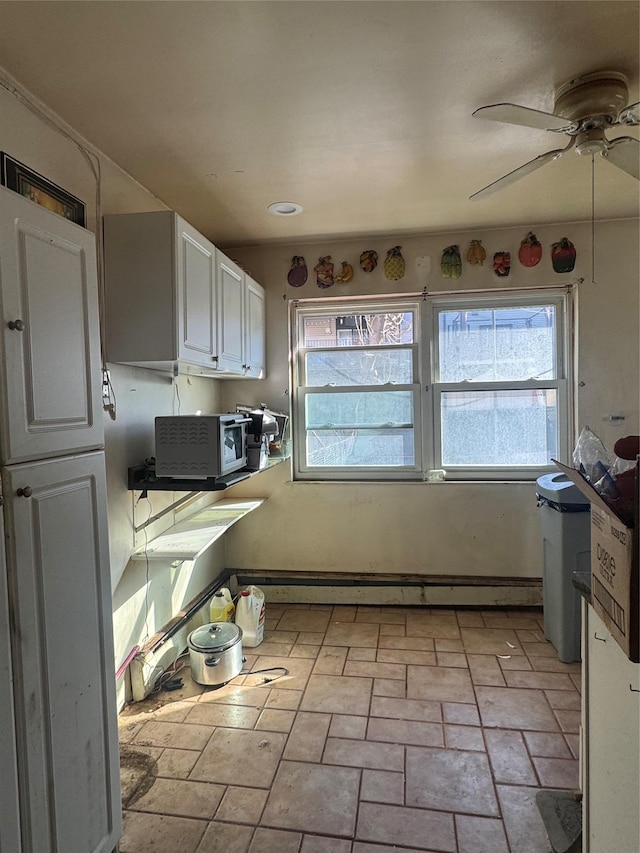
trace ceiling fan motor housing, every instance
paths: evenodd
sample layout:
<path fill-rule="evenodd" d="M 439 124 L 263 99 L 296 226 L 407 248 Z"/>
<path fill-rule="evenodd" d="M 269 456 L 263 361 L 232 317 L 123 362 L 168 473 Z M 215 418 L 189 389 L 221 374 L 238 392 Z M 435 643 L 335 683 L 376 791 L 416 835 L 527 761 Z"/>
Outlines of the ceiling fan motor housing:
<path fill-rule="evenodd" d="M 610 71 L 600 71 L 591 73 L 574 78 L 561 86 L 556 92 L 554 114 L 562 116 L 573 122 L 592 117 L 605 117 L 603 124 L 609 124 L 614 122 L 622 109 L 626 106 L 628 97 L 627 79 L 622 73 Z"/>

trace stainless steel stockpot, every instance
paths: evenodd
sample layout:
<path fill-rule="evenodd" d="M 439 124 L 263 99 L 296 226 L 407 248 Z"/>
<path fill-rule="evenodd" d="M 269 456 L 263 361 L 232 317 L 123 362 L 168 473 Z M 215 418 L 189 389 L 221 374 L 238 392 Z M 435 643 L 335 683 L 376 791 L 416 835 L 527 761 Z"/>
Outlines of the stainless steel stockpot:
<path fill-rule="evenodd" d="M 200 684 L 207 686 L 221 686 L 235 677 L 241 672 L 243 664 L 242 645 L 242 629 L 233 623 L 225 622 L 218 622 L 205 625 L 192 631 L 187 639 L 193 680 Z"/>

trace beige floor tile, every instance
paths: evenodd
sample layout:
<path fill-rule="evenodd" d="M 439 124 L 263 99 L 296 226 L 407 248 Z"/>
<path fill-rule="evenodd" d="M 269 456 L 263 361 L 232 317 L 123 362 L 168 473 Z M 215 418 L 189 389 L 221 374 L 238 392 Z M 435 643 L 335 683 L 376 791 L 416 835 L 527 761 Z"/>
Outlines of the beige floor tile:
<path fill-rule="evenodd" d="M 572 789 L 577 788 L 579 783 L 578 772 L 578 761 L 572 758 L 571 759 L 540 757 L 534 757 L 532 760 L 535 766 L 541 785 L 548 788 L 567 789 Z"/>
<path fill-rule="evenodd" d="M 367 803 L 362 802 L 360 807 L 356 833 L 356 839 L 363 841 L 378 842 L 384 844 L 416 847 L 424 851 L 426 843 L 435 850 L 445 853 L 455 853 L 456 847 L 455 834 L 452 815 L 428 810 L 391 805 Z M 357 843 L 354 847 L 354 853 L 358 848 Z"/>
<path fill-rule="evenodd" d="M 289 657 L 298 657 L 312 659 L 316 659 L 321 649 L 321 646 L 317 646 L 300 644 L 295 644 L 289 653 Z"/>
<path fill-rule="evenodd" d="M 486 744 L 495 781 L 499 783 L 521 785 L 535 785 L 537 782 L 534 770 L 521 733 L 517 731 L 486 729 L 484 733 Z"/>
<path fill-rule="evenodd" d="M 227 705 L 211 703 L 197 703 L 192 708 L 185 722 L 200 724 L 215 727 L 219 726 L 252 729 L 260 716 L 260 710 L 254 707 L 234 705 Z"/>
<path fill-rule="evenodd" d="M 287 630 L 309 632 L 325 632 L 329 624 L 331 617 L 331 611 L 293 611 L 289 610 L 283 614 L 278 624 L 278 630 Z"/>
<path fill-rule="evenodd" d="M 203 693 L 198 700 L 198 704 L 244 705 L 248 705 L 254 707 L 263 707 L 269 697 L 271 688 L 267 686 L 253 687 L 238 684 L 230 683 L 221 688 L 209 690 Z"/>
<path fill-rule="evenodd" d="M 545 690 L 545 695 L 552 709 L 556 710 L 580 710 L 581 706 L 581 697 L 574 687 L 574 691 L 564 691 Z"/>
<path fill-rule="evenodd" d="M 467 670 L 440 667 L 418 666 L 409 665 L 407 669 L 407 697 L 413 699 L 424 699 L 443 702 L 475 702 L 475 697 L 470 676 Z"/>
<path fill-rule="evenodd" d="M 264 635 L 264 641 L 272 641 L 274 642 L 292 645 L 298 641 L 299 633 L 296 629 L 288 631 L 278 628 L 271 630 L 265 630 Z M 260 644 L 259 648 L 261 651 L 264 645 Z"/>
<path fill-rule="evenodd" d="M 261 821 L 261 825 L 283 829 L 300 830 L 307 833 L 328 834 L 352 837 L 355 826 L 360 782 L 360 771 L 352 768 L 283 761 L 274 780 Z"/>
<path fill-rule="evenodd" d="M 538 622 L 536 617 L 532 615 L 515 613 L 507 613 L 508 627 L 515 629 L 537 631 L 538 627 Z M 501 617 L 490 616 L 488 615 L 484 617 L 485 626 L 490 627 L 504 627 L 504 619 Z"/>
<path fill-rule="evenodd" d="M 370 647 L 349 647 L 347 657 L 349 660 L 368 661 L 375 661 L 377 658 L 377 649 Z"/>
<path fill-rule="evenodd" d="M 300 833 L 262 828 L 256 828 L 253 839 L 248 853 L 298 853 L 302 838 Z"/>
<path fill-rule="evenodd" d="M 342 766 L 399 771 L 404 770 L 404 747 L 396 743 L 380 743 L 367 741 L 336 738 L 328 738 L 323 755 L 323 764 L 333 764 Z"/>
<path fill-rule="evenodd" d="M 329 626 L 326 633 L 324 642 L 326 645 L 343 646 L 353 646 L 376 647 L 378 642 L 379 628 L 378 624 L 364 623 L 354 623 L 332 621 Z"/>
<path fill-rule="evenodd" d="M 514 629 L 506 628 L 461 628 L 461 634 L 466 652 L 473 654 L 495 655 L 499 654 L 515 656 L 524 654 L 524 651 Z"/>
<path fill-rule="evenodd" d="M 534 629 L 535 630 L 517 629 L 515 630 L 521 643 L 547 643 L 542 630 Z"/>
<path fill-rule="evenodd" d="M 513 656 L 515 657 L 501 655 L 503 656 L 498 657 L 498 662 L 503 672 L 510 671 L 531 671 L 533 668 L 531 663 L 526 656 Z"/>
<path fill-rule="evenodd" d="M 511 687 L 534 688 L 546 690 L 567 690 L 575 693 L 574 686 L 569 676 L 565 674 L 550 672 L 518 672 L 514 671 L 505 673 L 505 679 L 508 686 Z"/>
<path fill-rule="evenodd" d="M 529 657 L 533 670 L 537 672 L 550 672 L 563 673 L 567 675 L 579 675 L 581 672 L 581 663 L 565 663 L 559 660 L 555 657 L 537 657 L 533 655 Z"/>
<path fill-rule="evenodd" d="M 543 692 L 538 690 L 479 686 L 475 688 L 483 726 L 490 727 L 552 732 L 558 731 L 559 726 Z M 571 714 L 576 712 L 564 712 L 560 711 L 556 714 Z"/>
<path fill-rule="evenodd" d="M 487 756 L 482 753 L 443 749 L 408 747 L 406 759 L 406 805 L 415 807 L 488 816 L 499 816 L 499 810 L 495 795 L 493 779 Z"/>
<path fill-rule="evenodd" d="M 268 794 L 267 790 L 244 787 L 229 786 L 215 814 L 216 821 L 255 825 L 259 823 Z"/>
<path fill-rule="evenodd" d="M 446 723 L 473 726 L 480 726 L 480 719 L 476 704 L 466 704 L 446 702 L 442 704 L 443 718 Z"/>
<path fill-rule="evenodd" d="M 289 760 L 319 762 L 321 761 L 330 724 L 332 719 L 330 714 L 314 713 L 302 711 L 298 712 L 285 748 L 284 757 Z"/>
<path fill-rule="evenodd" d="M 379 626 L 379 637 L 386 636 L 404 637 L 406 630 L 405 624 L 387 624 L 381 623 Z"/>
<path fill-rule="evenodd" d="M 371 704 L 370 717 L 384 717 L 392 720 L 396 719 L 413 720 L 438 723 L 442 721 L 441 703 L 432 701 L 386 697 L 373 697 Z"/>
<path fill-rule="evenodd" d="M 578 733 L 581 720 L 581 716 L 580 711 L 574 710 L 556 710 L 554 713 L 563 732 L 568 733 Z"/>
<path fill-rule="evenodd" d="M 208 825 L 200 846 L 198 848 L 197 853 L 248 853 L 255 827 L 236 825 L 215 820 Z M 184 853 L 180 847 L 176 847 L 172 853 Z"/>
<path fill-rule="evenodd" d="M 352 853 L 400 853 L 400 849 L 394 845 L 384 845 L 368 843 L 369 842 L 354 841 L 352 849 Z M 401 853 L 431 853 L 423 848 L 419 849 L 402 847 Z"/>
<path fill-rule="evenodd" d="M 344 713 L 356 715 L 368 715 L 373 679 L 364 677 L 348 676 L 317 675 L 313 674 L 310 678 L 300 706 L 302 710 L 330 713 Z"/>
<path fill-rule="evenodd" d="M 405 625 L 405 613 L 397 611 L 391 606 L 379 607 L 376 612 L 373 608 L 363 608 L 359 607 L 356 616 L 356 624 L 361 622 L 394 625 Z"/>
<path fill-rule="evenodd" d="M 438 652 L 442 652 L 463 653 L 464 649 L 463 642 L 459 639 L 434 639 L 435 649 Z"/>
<path fill-rule="evenodd" d="M 277 688 L 272 688 L 263 707 L 284 710 L 297 710 L 303 694 L 302 691 L 286 690 Z"/>
<path fill-rule="evenodd" d="M 360 800 L 400 805 L 404 805 L 404 774 L 381 770 L 363 769 L 362 774 L 362 781 L 360 795 Z"/>
<path fill-rule="evenodd" d="M 436 660 L 438 666 L 446 667 L 467 668 L 468 664 L 467 658 L 465 654 L 454 652 L 448 652 L 440 651 L 436 653 Z"/>
<path fill-rule="evenodd" d="M 187 779 L 200 754 L 198 751 L 181 749 L 165 748 L 157 761 L 157 776 L 178 779 Z"/>
<path fill-rule="evenodd" d="M 124 825 L 123 834 L 119 844 L 119 853 L 177 853 L 195 853 L 207 826 L 207 821 L 163 815 L 133 812 L 124 812 Z"/>
<path fill-rule="evenodd" d="M 330 737 L 336 737 L 352 739 L 364 739 L 366 735 L 367 723 L 369 719 L 365 716 L 358 716 L 339 714 L 333 714 L 329 731 Z"/>
<path fill-rule="evenodd" d="M 557 659 L 557 653 L 551 642 L 523 642 L 522 647 L 524 651 L 530 658 L 539 657 L 547 657 Z"/>
<path fill-rule="evenodd" d="M 482 615 L 480 612 L 471 610 L 457 610 L 456 613 L 457 621 L 460 627 L 485 627 L 485 623 Z"/>
<path fill-rule="evenodd" d="M 470 673 L 474 685 L 497 686 L 505 686 L 506 682 L 498 659 L 495 655 L 485 654 L 467 654 Z"/>
<path fill-rule="evenodd" d="M 289 732 L 293 724 L 296 715 L 295 711 L 275 709 L 264 709 L 255 725 L 255 729 L 258 730 L 284 732 Z"/>
<path fill-rule="evenodd" d="M 225 786 L 211 783 L 172 779 L 157 778 L 149 790 L 128 809 L 133 810 L 182 817 L 212 819 L 225 791 Z"/>
<path fill-rule="evenodd" d="M 455 613 L 449 613 L 441 612 L 439 613 L 407 615 L 406 620 L 406 631 L 407 637 L 419 637 L 449 639 L 458 639 L 460 636 L 460 631 L 456 620 Z"/>
<path fill-rule="evenodd" d="M 377 651 L 377 661 L 383 663 L 417 664 L 418 665 L 437 665 L 436 656 L 434 652 L 428 651 L 393 649 L 387 649 L 379 648 Z"/>
<path fill-rule="evenodd" d="M 391 663 L 383 663 L 364 661 L 348 661 L 346 663 L 343 671 L 345 676 L 352 676 L 391 679 L 396 679 L 404 681 L 406 677 L 406 668 L 403 664 Z"/>
<path fill-rule="evenodd" d="M 537 757 L 564 758 L 568 759 L 572 757 L 565 738 L 562 734 L 531 732 L 524 732 L 524 738 L 531 755 Z"/>
<path fill-rule="evenodd" d="M 288 656 L 294 644 L 293 642 L 285 642 L 280 639 L 274 634 L 272 634 L 272 639 L 268 640 L 265 639 L 255 651 L 262 655 L 284 656 Z"/>
<path fill-rule="evenodd" d="M 256 732 L 240 729 L 217 728 L 193 769 L 190 778 L 194 780 L 217 782 L 221 784 L 251 787 L 266 788 L 270 785 L 281 757 L 285 742 L 285 734 L 270 732 Z"/>
<path fill-rule="evenodd" d="M 455 818 L 458 842 L 458 853 L 509 853 L 502 821 L 496 819 L 457 814 Z"/>
<path fill-rule="evenodd" d="M 473 751 L 485 751 L 485 743 L 483 738 L 481 729 L 476 727 L 455 725 L 446 725 L 444 728 L 445 744 L 448 749 L 455 749 Z"/>
<path fill-rule="evenodd" d="M 341 839 L 317 836 L 309 835 L 304 835 L 300 853 L 350 853 L 351 849 L 351 841 Z"/>
<path fill-rule="evenodd" d="M 427 746 L 444 746 L 444 737 L 442 725 L 438 723 L 432 723 L 404 720 L 392 720 L 372 717 L 369 721 L 367 732 L 367 740 L 392 743 L 409 744 Z"/>
<path fill-rule="evenodd" d="M 573 758 L 579 759 L 580 755 L 580 738 L 577 733 L 571 734 L 568 733 L 564 735 L 565 740 L 571 752 Z"/>
<path fill-rule="evenodd" d="M 356 617 L 357 609 L 355 605 L 337 605 L 332 608 L 331 621 L 334 622 L 354 622 Z"/>
<path fill-rule="evenodd" d="M 425 637 L 412 637 L 382 636 L 381 634 L 378 645 L 378 649 L 400 650 L 433 651 L 435 647 L 435 643 L 433 638 Z"/>
<path fill-rule="evenodd" d="M 345 647 L 333 646 L 323 646 L 319 652 L 312 670 L 314 674 L 327 675 L 342 675 L 345 663 L 349 649 Z"/>
<path fill-rule="evenodd" d="M 373 691 L 373 695 L 389 697 L 404 697 L 406 693 L 406 687 L 404 682 L 398 680 L 380 679 L 374 679 Z"/>
<path fill-rule="evenodd" d="M 324 631 L 319 632 L 301 631 L 298 635 L 297 644 L 304 645 L 322 645 L 324 638 Z"/>
<path fill-rule="evenodd" d="M 138 732 L 133 739 L 132 744 L 202 750 L 213 733 L 213 728 L 207 725 L 185 724 L 170 722 L 160 722 L 150 719 Z"/>
<path fill-rule="evenodd" d="M 549 849 L 549 840 L 535 800 L 537 788 L 498 785 L 497 790 L 506 834 L 512 853 L 546 853 Z"/>
<path fill-rule="evenodd" d="M 246 686 L 259 686 L 264 684 L 265 678 L 269 679 L 278 676 L 277 681 L 272 682 L 274 687 L 281 689 L 289 689 L 300 690 L 304 688 L 315 662 L 309 659 L 272 656 L 265 656 L 259 655 L 251 669 L 253 673 L 257 670 L 263 670 L 278 667 L 282 667 L 289 671 L 287 675 L 281 675 L 277 669 L 271 672 L 252 674 L 246 677 Z"/>

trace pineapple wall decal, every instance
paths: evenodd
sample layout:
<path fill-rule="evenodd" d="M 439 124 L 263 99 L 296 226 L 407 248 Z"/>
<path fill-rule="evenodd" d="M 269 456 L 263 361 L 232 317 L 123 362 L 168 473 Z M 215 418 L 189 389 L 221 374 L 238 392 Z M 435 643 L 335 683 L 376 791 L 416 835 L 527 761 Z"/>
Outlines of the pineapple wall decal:
<path fill-rule="evenodd" d="M 383 267 L 385 277 L 389 280 L 394 281 L 402 279 L 405 273 L 405 261 L 401 253 L 401 246 L 396 246 L 388 250 L 386 258 Z"/>

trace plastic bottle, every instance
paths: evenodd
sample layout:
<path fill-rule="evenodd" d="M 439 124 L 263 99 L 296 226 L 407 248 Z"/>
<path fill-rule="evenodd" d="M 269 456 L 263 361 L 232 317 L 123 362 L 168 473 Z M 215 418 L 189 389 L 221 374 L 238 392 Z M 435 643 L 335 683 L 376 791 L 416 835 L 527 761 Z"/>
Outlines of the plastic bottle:
<path fill-rule="evenodd" d="M 224 622 L 231 621 L 235 608 L 229 589 L 225 588 L 221 588 L 214 595 L 211 600 L 209 614 L 210 622 Z"/>
<path fill-rule="evenodd" d="M 256 647 L 262 642 L 264 634 L 265 606 L 265 600 L 264 593 L 257 587 L 252 585 L 239 593 L 235 617 L 235 622 L 242 630 L 242 647 Z"/>

